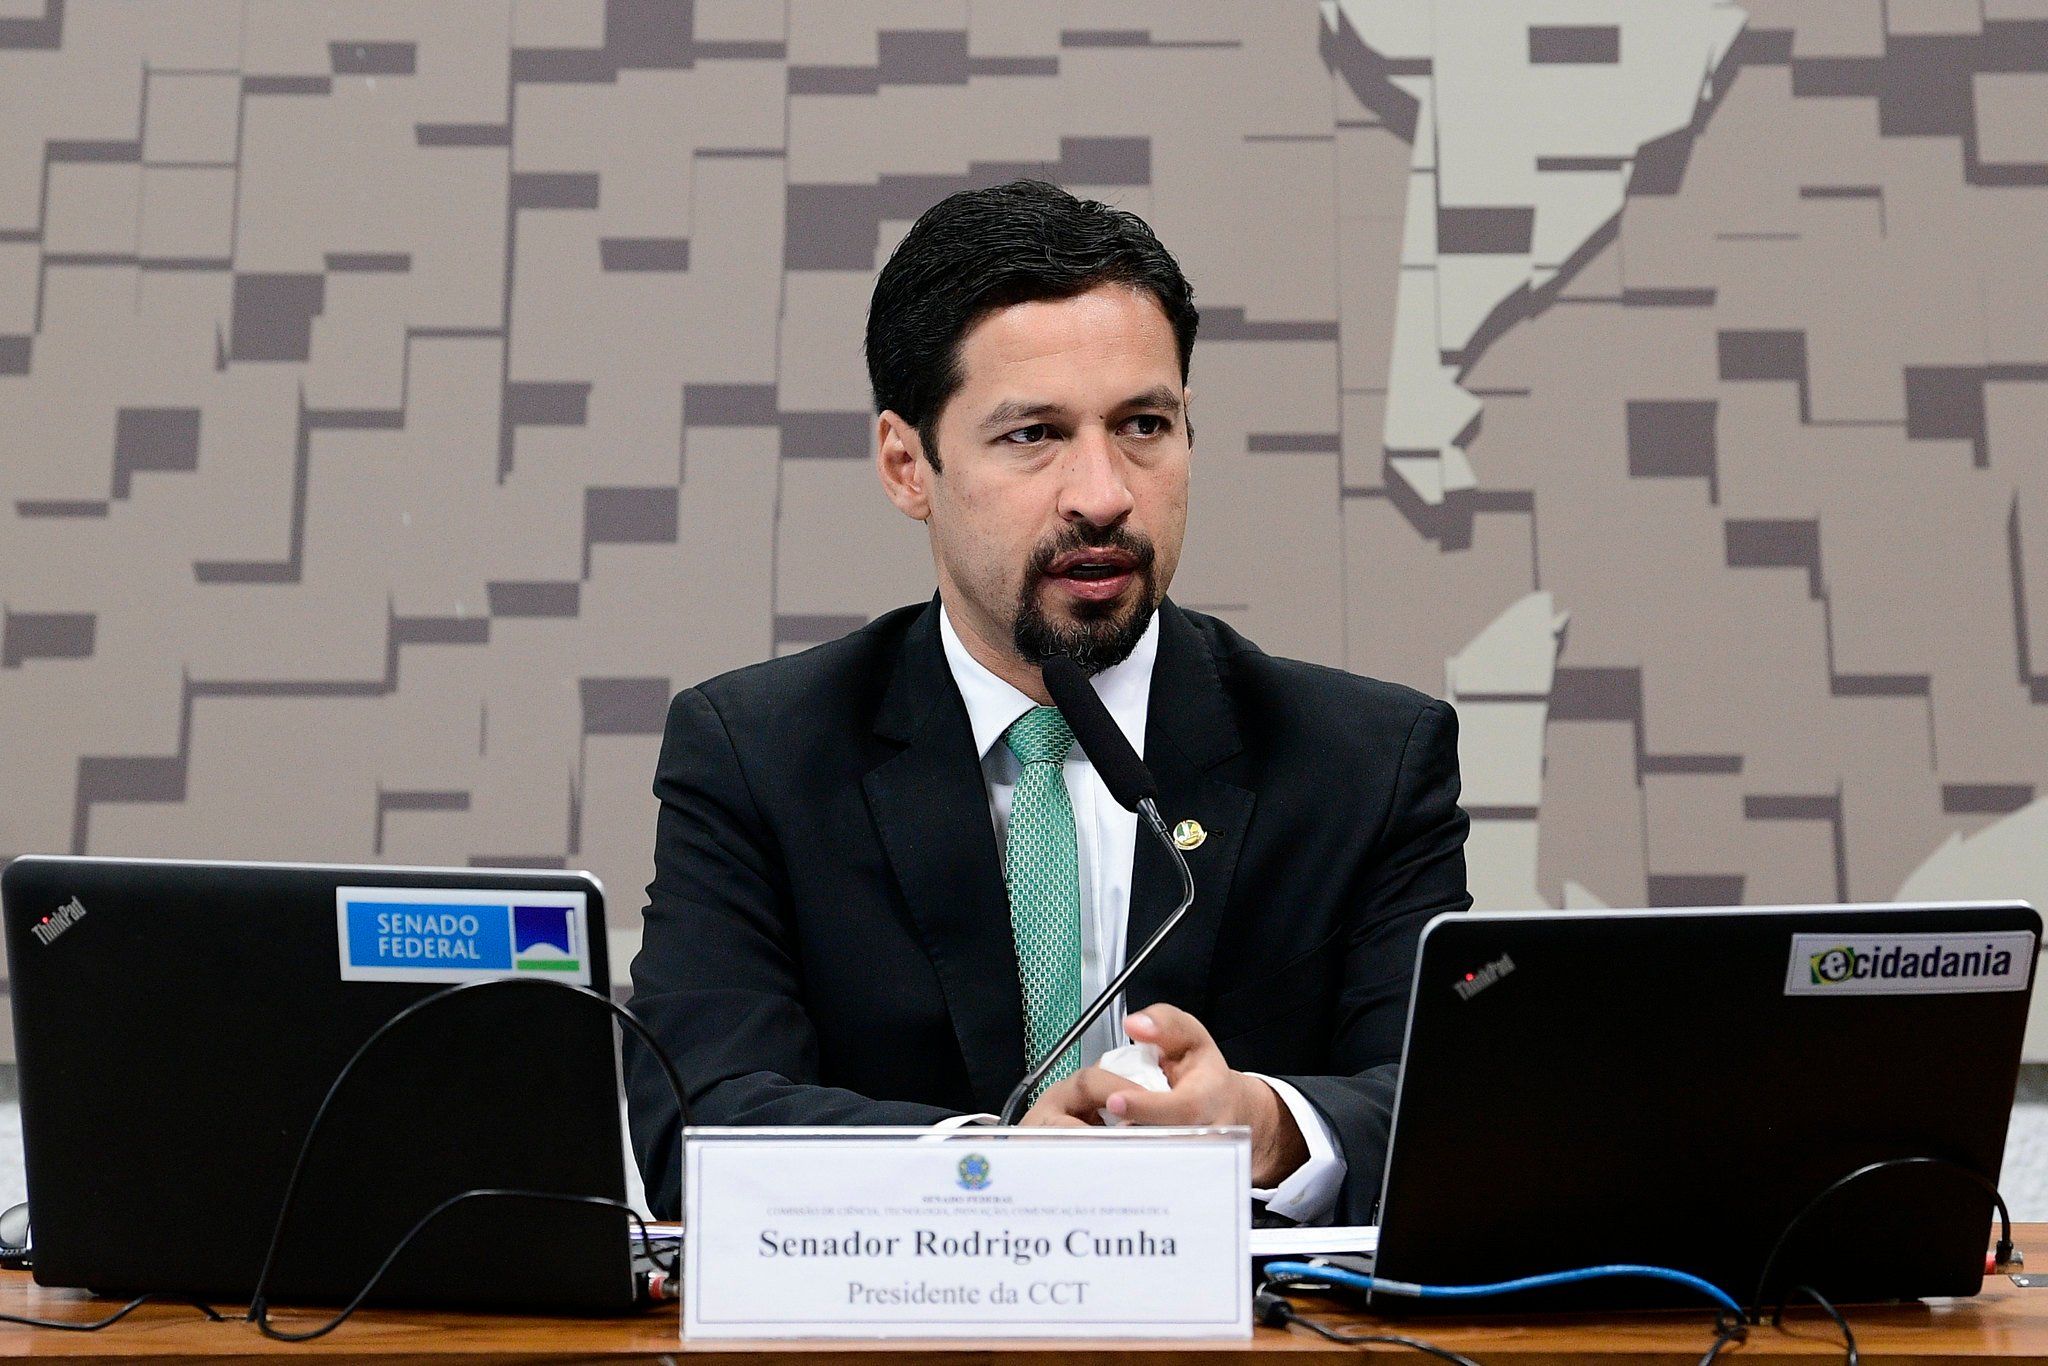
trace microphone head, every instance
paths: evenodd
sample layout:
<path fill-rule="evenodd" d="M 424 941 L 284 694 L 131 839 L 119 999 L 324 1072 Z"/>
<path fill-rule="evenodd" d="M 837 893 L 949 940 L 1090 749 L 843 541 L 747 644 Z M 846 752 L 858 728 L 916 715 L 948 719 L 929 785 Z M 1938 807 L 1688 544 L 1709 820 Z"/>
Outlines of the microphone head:
<path fill-rule="evenodd" d="M 1135 813 L 1143 799 L 1157 799 L 1157 784 L 1112 717 L 1079 664 L 1066 654 L 1053 654 L 1039 662 L 1046 689 L 1115 801 Z"/>

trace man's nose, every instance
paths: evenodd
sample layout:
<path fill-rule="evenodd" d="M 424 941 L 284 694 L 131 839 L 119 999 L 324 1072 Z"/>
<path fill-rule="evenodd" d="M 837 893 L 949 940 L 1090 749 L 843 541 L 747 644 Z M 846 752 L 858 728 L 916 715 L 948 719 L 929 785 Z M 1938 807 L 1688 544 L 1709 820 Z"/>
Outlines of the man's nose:
<path fill-rule="evenodd" d="M 1127 517 L 1134 507 L 1134 498 L 1128 481 L 1125 456 L 1106 431 L 1098 429 L 1083 432 L 1070 442 L 1066 454 L 1066 476 L 1062 490 L 1061 515 L 1068 519 L 1085 521 L 1098 526 L 1113 526 Z"/>

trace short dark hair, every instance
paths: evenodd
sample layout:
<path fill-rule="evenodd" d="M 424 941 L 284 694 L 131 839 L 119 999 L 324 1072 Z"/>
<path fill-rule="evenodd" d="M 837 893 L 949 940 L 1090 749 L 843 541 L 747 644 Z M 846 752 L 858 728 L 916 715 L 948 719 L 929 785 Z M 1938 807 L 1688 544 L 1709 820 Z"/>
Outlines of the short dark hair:
<path fill-rule="evenodd" d="M 1175 260 L 1140 217 L 1099 202 L 1082 200 L 1044 181 L 1019 180 L 989 188 L 957 192 L 931 207 L 918 219 L 881 271 L 871 301 L 864 343 L 876 410 L 894 412 L 917 429 L 933 469 L 941 468 L 935 435 L 939 413 L 962 384 L 958 349 L 969 329 L 992 311 L 1022 302 L 1071 297 L 1108 282 L 1143 289 L 1157 299 L 1175 335 L 1183 385 L 1188 373 L 1199 318 L 1191 288 Z"/>

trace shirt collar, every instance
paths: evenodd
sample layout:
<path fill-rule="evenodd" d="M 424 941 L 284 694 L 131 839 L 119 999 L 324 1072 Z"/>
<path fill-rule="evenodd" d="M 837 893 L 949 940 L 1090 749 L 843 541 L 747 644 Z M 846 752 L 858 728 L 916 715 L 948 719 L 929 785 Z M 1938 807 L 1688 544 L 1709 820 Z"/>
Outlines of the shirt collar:
<path fill-rule="evenodd" d="M 967 710 L 978 756 L 985 759 L 1010 725 L 1038 703 L 993 673 L 972 656 L 956 632 L 942 602 L 940 630 L 947 663 Z M 1091 683 L 1136 753 L 1143 755 L 1151 679 L 1157 656 L 1159 621 L 1156 611 L 1136 646 L 1123 662 L 1091 677 Z"/>

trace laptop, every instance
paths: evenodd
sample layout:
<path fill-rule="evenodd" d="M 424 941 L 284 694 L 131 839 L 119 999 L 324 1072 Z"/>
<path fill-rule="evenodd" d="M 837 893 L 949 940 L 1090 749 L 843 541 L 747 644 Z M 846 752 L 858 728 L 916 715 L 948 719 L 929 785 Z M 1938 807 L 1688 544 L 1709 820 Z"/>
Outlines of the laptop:
<path fill-rule="evenodd" d="M 1608 1263 L 1643 1263 L 1690 1271 L 1750 1304 L 1774 1244 L 1817 1195 L 1866 1163 L 1930 1156 L 1998 1181 L 2042 921 L 2032 907 L 2015 902 L 1472 914 L 1438 917 L 1422 936 L 1379 1211 L 1376 1275 L 1423 1284 L 1469 1284 Z M 1792 1285 L 1811 1285 L 1839 1303 L 1976 1294 L 1996 1213 L 1982 1188 L 1949 1166 L 1922 1163 L 1860 1177 L 1812 1210 L 1777 1255 L 1766 1303 Z M 1491 1310 L 1704 1303 L 1668 1282 L 1608 1280 L 1483 1302 Z M 1378 1296 L 1376 1310 L 1473 1312 L 1479 1303 Z"/>
<path fill-rule="evenodd" d="M 244 1302 L 255 1287 L 294 1162 L 321 1100 L 357 1048 L 397 1013 L 455 982 L 510 977 L 609 988 L 602 887 L 588 873 L 31 857 L 16 859 L 0 875 L 15 1021 L 26 1172 L 38 1282 L 110 1293 L 169 1291 Z M 416 1014 L 364 1055 L 336 1096 L 308 1157 L 266 1294 L 274 1301 L 335 1304 L 350 1300 L 411 1226 L 446 1197 L 480 1186 L 624 1198 L 625 1188 L 616 1033 L 602 1005 L 573 992 L 525 988 L 466 990 Z M 636 1300 L 627 1218 L 622 1209 L 490 1198 L 462 1203 L 429 1226 L 384 1277 L 373 1303 L 617 1312 Z"/>

